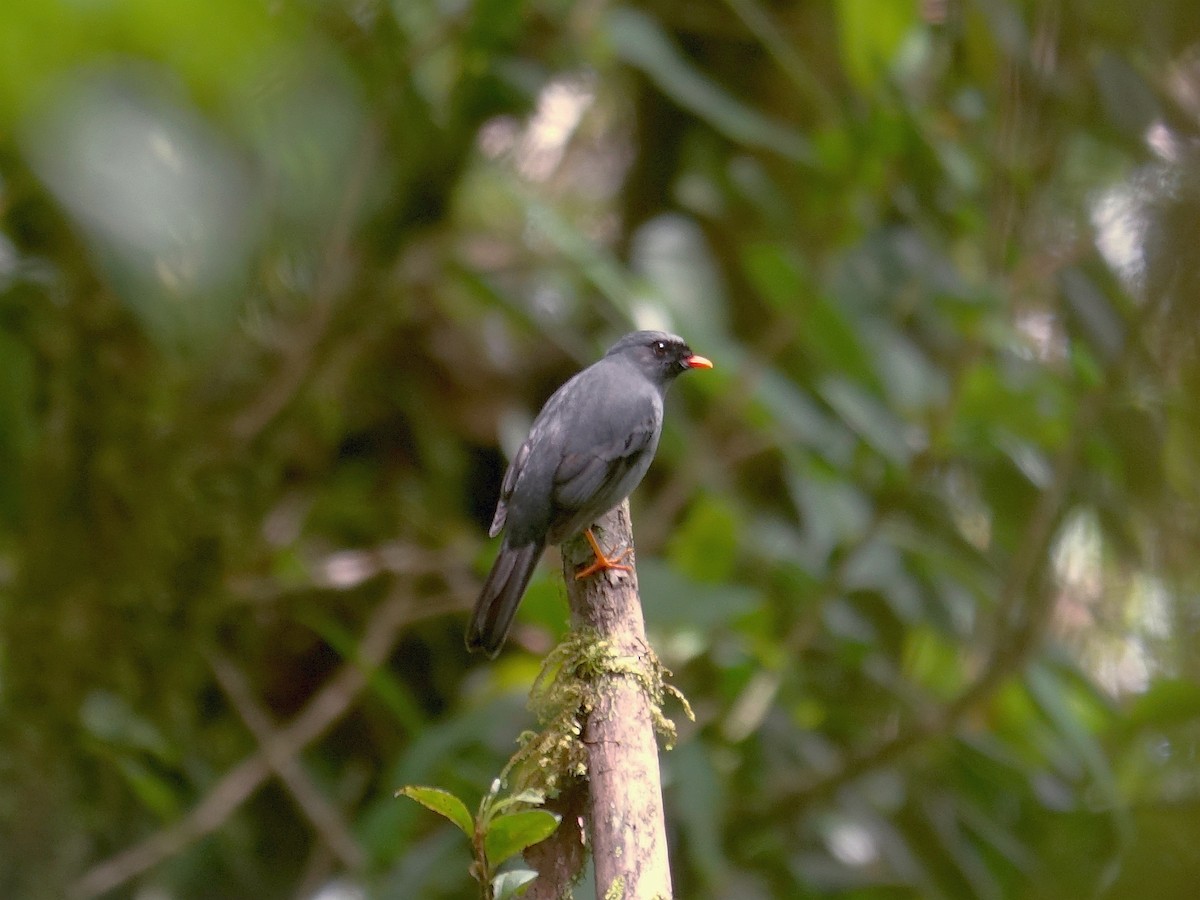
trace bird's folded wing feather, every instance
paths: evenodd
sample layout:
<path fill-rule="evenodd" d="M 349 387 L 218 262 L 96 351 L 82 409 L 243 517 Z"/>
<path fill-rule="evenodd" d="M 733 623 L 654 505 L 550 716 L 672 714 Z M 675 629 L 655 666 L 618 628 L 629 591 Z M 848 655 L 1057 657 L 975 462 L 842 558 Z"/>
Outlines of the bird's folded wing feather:
<path fill-rule="evenodd" d="M 513 493 L 522 470 L 529 456 L 531 447 L 531 440 L 526 440 L 519 449 L 507 469 L 503 479 L 499 498 L 493 521 L 489 530 L 489 536 L 494 537 L 499 534 L 505 524 L 507 517 L 507 504 Z"/>
<path fill-rule="evenodd" d="M 583 508 L 602 492 L 605 487 L 619 480 L 631 469 L 653 441 L 656 425 L 652 416 L 638 423 L 621 438 L 586 451 L 566 453 L 555 473 L 554 488 L 554 503 L 560 509 L 575 510 Z"/>

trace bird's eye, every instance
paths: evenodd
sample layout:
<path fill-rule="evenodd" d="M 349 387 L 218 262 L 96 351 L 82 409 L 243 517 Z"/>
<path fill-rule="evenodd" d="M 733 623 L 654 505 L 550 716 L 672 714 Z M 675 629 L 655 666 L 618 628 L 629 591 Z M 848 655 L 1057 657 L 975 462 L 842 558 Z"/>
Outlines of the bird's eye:
<path fill-rule="evenodd" d="M 668 347 L 666 342 L 660 340 L 653 343 L 653 348 L 655 355 L 660 357 L 666 354 Z"/>

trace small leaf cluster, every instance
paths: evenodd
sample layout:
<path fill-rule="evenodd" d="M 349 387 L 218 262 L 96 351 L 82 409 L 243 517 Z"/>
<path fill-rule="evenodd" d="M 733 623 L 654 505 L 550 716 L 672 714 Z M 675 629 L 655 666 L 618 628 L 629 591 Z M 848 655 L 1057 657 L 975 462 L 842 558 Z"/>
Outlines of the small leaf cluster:
<path fill-rule="evenodd" d="M 479 885 L 481 900 L 506 900 L 521 895 L 537 874 L 531 870 L 519 869 L 498 872 L 501 865 L 530 846 L 548 838 L 558 826 L 561 817 L 539 807 L 545 802 L 545 794 L 529 788 L 510 795 L 501 796 L 502 781 L 496 778 L 491 788 L 481 799 L 475 817 L 471 815 L 466 805 L 458 796 L 441 788 L 409 785 L 398 790 L 396 795 L 410 798 L 454 823 L 471 841 L 474 858 L 470 872 Z"/>

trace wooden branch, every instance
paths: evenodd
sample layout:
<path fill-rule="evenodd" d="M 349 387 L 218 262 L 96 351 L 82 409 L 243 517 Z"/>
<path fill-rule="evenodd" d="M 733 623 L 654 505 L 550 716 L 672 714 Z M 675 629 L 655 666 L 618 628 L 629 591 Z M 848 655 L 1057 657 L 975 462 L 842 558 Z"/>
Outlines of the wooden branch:
<path fill-rule="evenodd" d="M 653 702 L 647 684 L 659 670 L 659 662 L 647 644 L 635 572 L 609 571 L 577 582 L 573 572 L 592 557 L 585 541 L 575 541 L 563 546 L 563 564 L 573 628 L 595 632 L 623 664 L 595 674 L 594 705 L 581 734 L 588 758 L 588 830 L 596 875 L 597 900 L 615 896 L 630 900 L 672 897 Z M 611 553 L 623 546 L 632 547 L 633 538 L 627 502 L 600 519 L 594 531 L 602 546 Z M 624 561 L 632 564 L 632 552 Z"/>

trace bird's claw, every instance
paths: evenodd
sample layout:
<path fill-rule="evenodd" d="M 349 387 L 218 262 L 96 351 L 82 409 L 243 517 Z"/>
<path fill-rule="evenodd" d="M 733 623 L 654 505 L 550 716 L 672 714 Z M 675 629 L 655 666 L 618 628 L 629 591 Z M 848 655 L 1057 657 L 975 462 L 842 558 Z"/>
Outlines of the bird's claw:
<path fill-rule="evenodd" d="M 575 573 L 575 580 L 581 580 L 606 570 L 632 571 L 632 566 L 620 562 L 632 552 L 632 546 L 624 546 L 620 552 L 611 557 L 604 552 L 590 528 L 583 533 L 590 545 L 596 560 L 583 569 Z"/>

